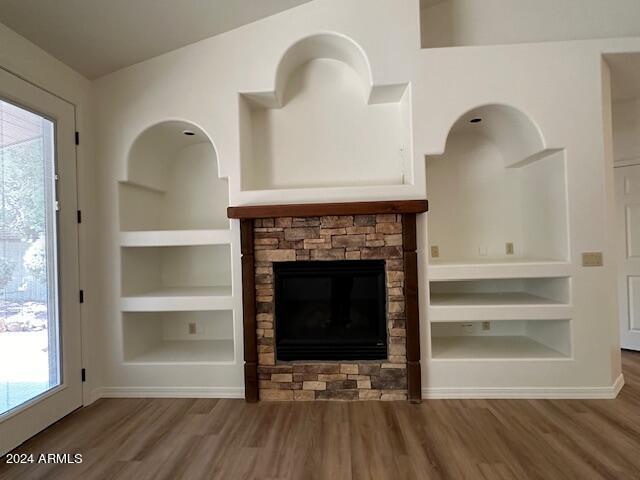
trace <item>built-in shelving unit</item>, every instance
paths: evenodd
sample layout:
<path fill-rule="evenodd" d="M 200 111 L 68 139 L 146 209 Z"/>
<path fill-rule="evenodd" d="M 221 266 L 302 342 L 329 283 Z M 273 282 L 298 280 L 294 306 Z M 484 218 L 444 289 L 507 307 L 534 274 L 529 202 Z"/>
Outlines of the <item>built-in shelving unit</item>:
<path fill-rule="evenodd" d="M 453 322 L 463 320 L 496 320 L 537 319 L 544 320 L 569 318 L 571 314 L 570 299 L 570 280 L 566 278 L 516 278 L 512 279 L 489 279 L 481 280 L 430 282 L 429 318 L 431 322 Z"/>
<path fill-rule="evenodd" d="M 200 129 L 186 122 L 168 121 L 154 126 L 142 132 L 130 150 L 127 180 L 120 183 L 121 309 L 123 313 L 123 350 L 125 363 L 152 364 L 224 363 L 234 361 L 233 313 L 236 303 L 233 296 L 231 265 L 233 236 L 226 214 L 228 203 L 228 183 L 218 178 L 216 153 L 207 135 Z"/>
<path fill-rule="evenodd" d="M 499 264 L 505 264 L 505 275 L 529 276 L 524 272 L 529 266 L 544 276 L 558 274 L 549 272 L 563 268 L 568 260 L 567 194 L 564 150 L 546 146 L 537 127 L 526 115 L 510 107 L 499 105 L 490 105 L 477 108 L 463 115 L 453 126 L 448 137 L 444 154 L 427 158 L 427 185 L 430 208 L 429 216 L 430 274 L 462 278 L 477 274 L 489 276 L 499 275 Z"/>
<path fill-rule="evenodd" d="M 411 90 L 408 84 L 374 85 L 368 61 L 360 47 L 352 40 L 342 35 L 331 33 L 322 33 L 301 39 L 284 52 L 277 69 L 274 90 L 262 92 L 244 92 L 239 95 L 241 183 L 242 191 L 281 190 L 411 184 L 413 180 L 410 105 Z"/>
<path fill-rule="evenodd" d="M 431 323 L 431 358 L 437 360 L 540 359 L 569 359 L 571 350 L 570 320 L 502 320 L 487 322 L 467 322 Z M 482 330 L 488 326 L 489 330 Z"/>
<path fill-rule="evenodd" d="M 202 130 L 187 122 L 167 121 L 151 127 L 140 134 L 130 150 L 128 166 L 128 178 L 120 184 L 120 219 L 121 231 L 212 230 L 219 229 L 228 230 L 230 225 L 225 213 L 228 203 L 228 183 L 219 177 L 216 153 L 210 140 Z"/>
<path fill-rule="evenodd" d="M 566 358 L 571 355 L 571 284 L 572 266 L 569 260 L 567 198 L 564 150 L 546 145 L 536 124 L 519 110 L 503 105 L 487 105 L 472 110 L 460 117 L 450 130 L 444 154 L 427 158 L 427 185 L 430 208 L 428 224 L 429 258 L 427 273 L 429 284 L 428 318 L 431 326 L 431 350 L 433 359 L 472 359 Z"/>
<path fill-rule="evenodd" d="M 124 359 L 125 363 L 146 364 L 181 364 L 228 363 L 234 361 L 233 320 L 233 311 L 227 311 L 163 312 L 125 313 L 123 319 L 124 347 Z"/>
<path fill-rule="evenodd" d="M 194 293 L 229 291 L 231 287 L 230 245 L 201 245 L 194 246 L 146 247 L 126 247 L 121 249 L 122 271 L 122 294 L 126 297 L 141 295 L 147 295 L 151 292 L 165 291 L 170 292 L 172 288 Z"/>

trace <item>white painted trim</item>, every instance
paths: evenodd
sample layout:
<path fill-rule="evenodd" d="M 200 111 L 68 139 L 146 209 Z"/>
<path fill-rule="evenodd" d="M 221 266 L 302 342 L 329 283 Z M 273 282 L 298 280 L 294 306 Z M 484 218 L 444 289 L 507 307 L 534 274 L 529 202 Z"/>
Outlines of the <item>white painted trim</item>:
<path fill-rule="evenodd" d="M 101 398 L 244 398 L 244 387 L 103 387 L 92 390 L 92 402 Z"/>
<path fill-rule="evenodd" d="M 422 388 L 422 399 L 429 399 L 615 399 L 624 385 L 624 377 L 622 373 L 611 386 L 603 387 L 525 387 L 484 388 L 462 387 L 442 388 Z"/>

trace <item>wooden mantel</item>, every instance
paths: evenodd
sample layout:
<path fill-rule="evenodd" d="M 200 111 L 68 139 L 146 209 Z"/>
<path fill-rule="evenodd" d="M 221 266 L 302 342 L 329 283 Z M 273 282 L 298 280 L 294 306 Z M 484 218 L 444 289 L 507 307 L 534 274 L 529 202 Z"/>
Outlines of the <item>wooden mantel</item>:
<path fill-rule="evenodd" d="M 241 239 L 243 300 L 243 314 L 245 398 L 248 402 L 255 402 L 259 400 L 257 339 L 256 334 L 256 319 L 254 229 L 254 219 L 286 217 L 313 217 L 388 214 L 402 214 L 402 241 L 404 272 L 404 288 L 406 323 L 406 346 L 408 393 L 408 400 L 414 403 L 421 402 L 420 336 L 419 330 L 417 248 L 416 215 L 428 211 L 428 201 L 424 200 L 415 200 L 300 204 L 241 206 L 227 208 L 228 218 L 240 219 L 241 227 Z"/>
<path fill-rule="evenodd" d="M 426 212 L 428 208 L 428 200 L 401 200 L 395 201 L 350 202 L 332 203 L 294 204 L 272 205 L 260 205 L 228 207 L 227 214 L 230 219 L 254 219 L 274 217 L 304 217 L 378 214 L 417 214 Z"/>

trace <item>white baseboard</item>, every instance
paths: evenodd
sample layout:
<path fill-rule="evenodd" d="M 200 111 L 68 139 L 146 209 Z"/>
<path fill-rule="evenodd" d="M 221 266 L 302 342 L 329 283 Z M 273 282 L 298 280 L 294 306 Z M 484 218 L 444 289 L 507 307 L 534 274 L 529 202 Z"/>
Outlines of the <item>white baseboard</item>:
<path fill-rule="evenodd" d="M 615 399 L 624 385 L 624 378 L 621 373 L 612 386 L 602 387 L 534 387 L 480 388 L 468 387 L 459 388 L 435 387 L 422 389 L 422 399 L 429 399 Z"/>
<path fill-rule="evenodd" d="M 422 398 L 427 399 L 615 399 L 624 385 L 624 378 L 622 373 L 610 387 L 523 387 L 501 388 L 479 388 L 467 387 L 459 388 L 435 387 L 422 389 Z M 95 389 L 91 392 L 92 402 L 100 398 L 244 398 L 244 388 L 238 387 L 102 387 Z"/>
<path fill-rule="evenodd" d="M 244 398 L 244 387 L 102 387 L 92 390 L 92 401 L 102 398 Z"/>

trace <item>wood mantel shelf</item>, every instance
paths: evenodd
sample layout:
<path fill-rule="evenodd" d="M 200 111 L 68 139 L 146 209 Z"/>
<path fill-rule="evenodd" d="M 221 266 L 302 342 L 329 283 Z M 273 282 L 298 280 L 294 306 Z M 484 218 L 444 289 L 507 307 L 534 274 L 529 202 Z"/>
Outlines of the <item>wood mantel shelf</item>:
<path fill-rule="evenodd" d="M 227 207 L 227 217 L 234 219 L 252 219 L 276 217 L 296 217 L 356 215 L 404 213 L 414 214 L 425 213 L 428 209 L 428 200 L 409 200 L 387 201 L 357 202 L 299 204 L 269 205 L 259 205 Z"/>

